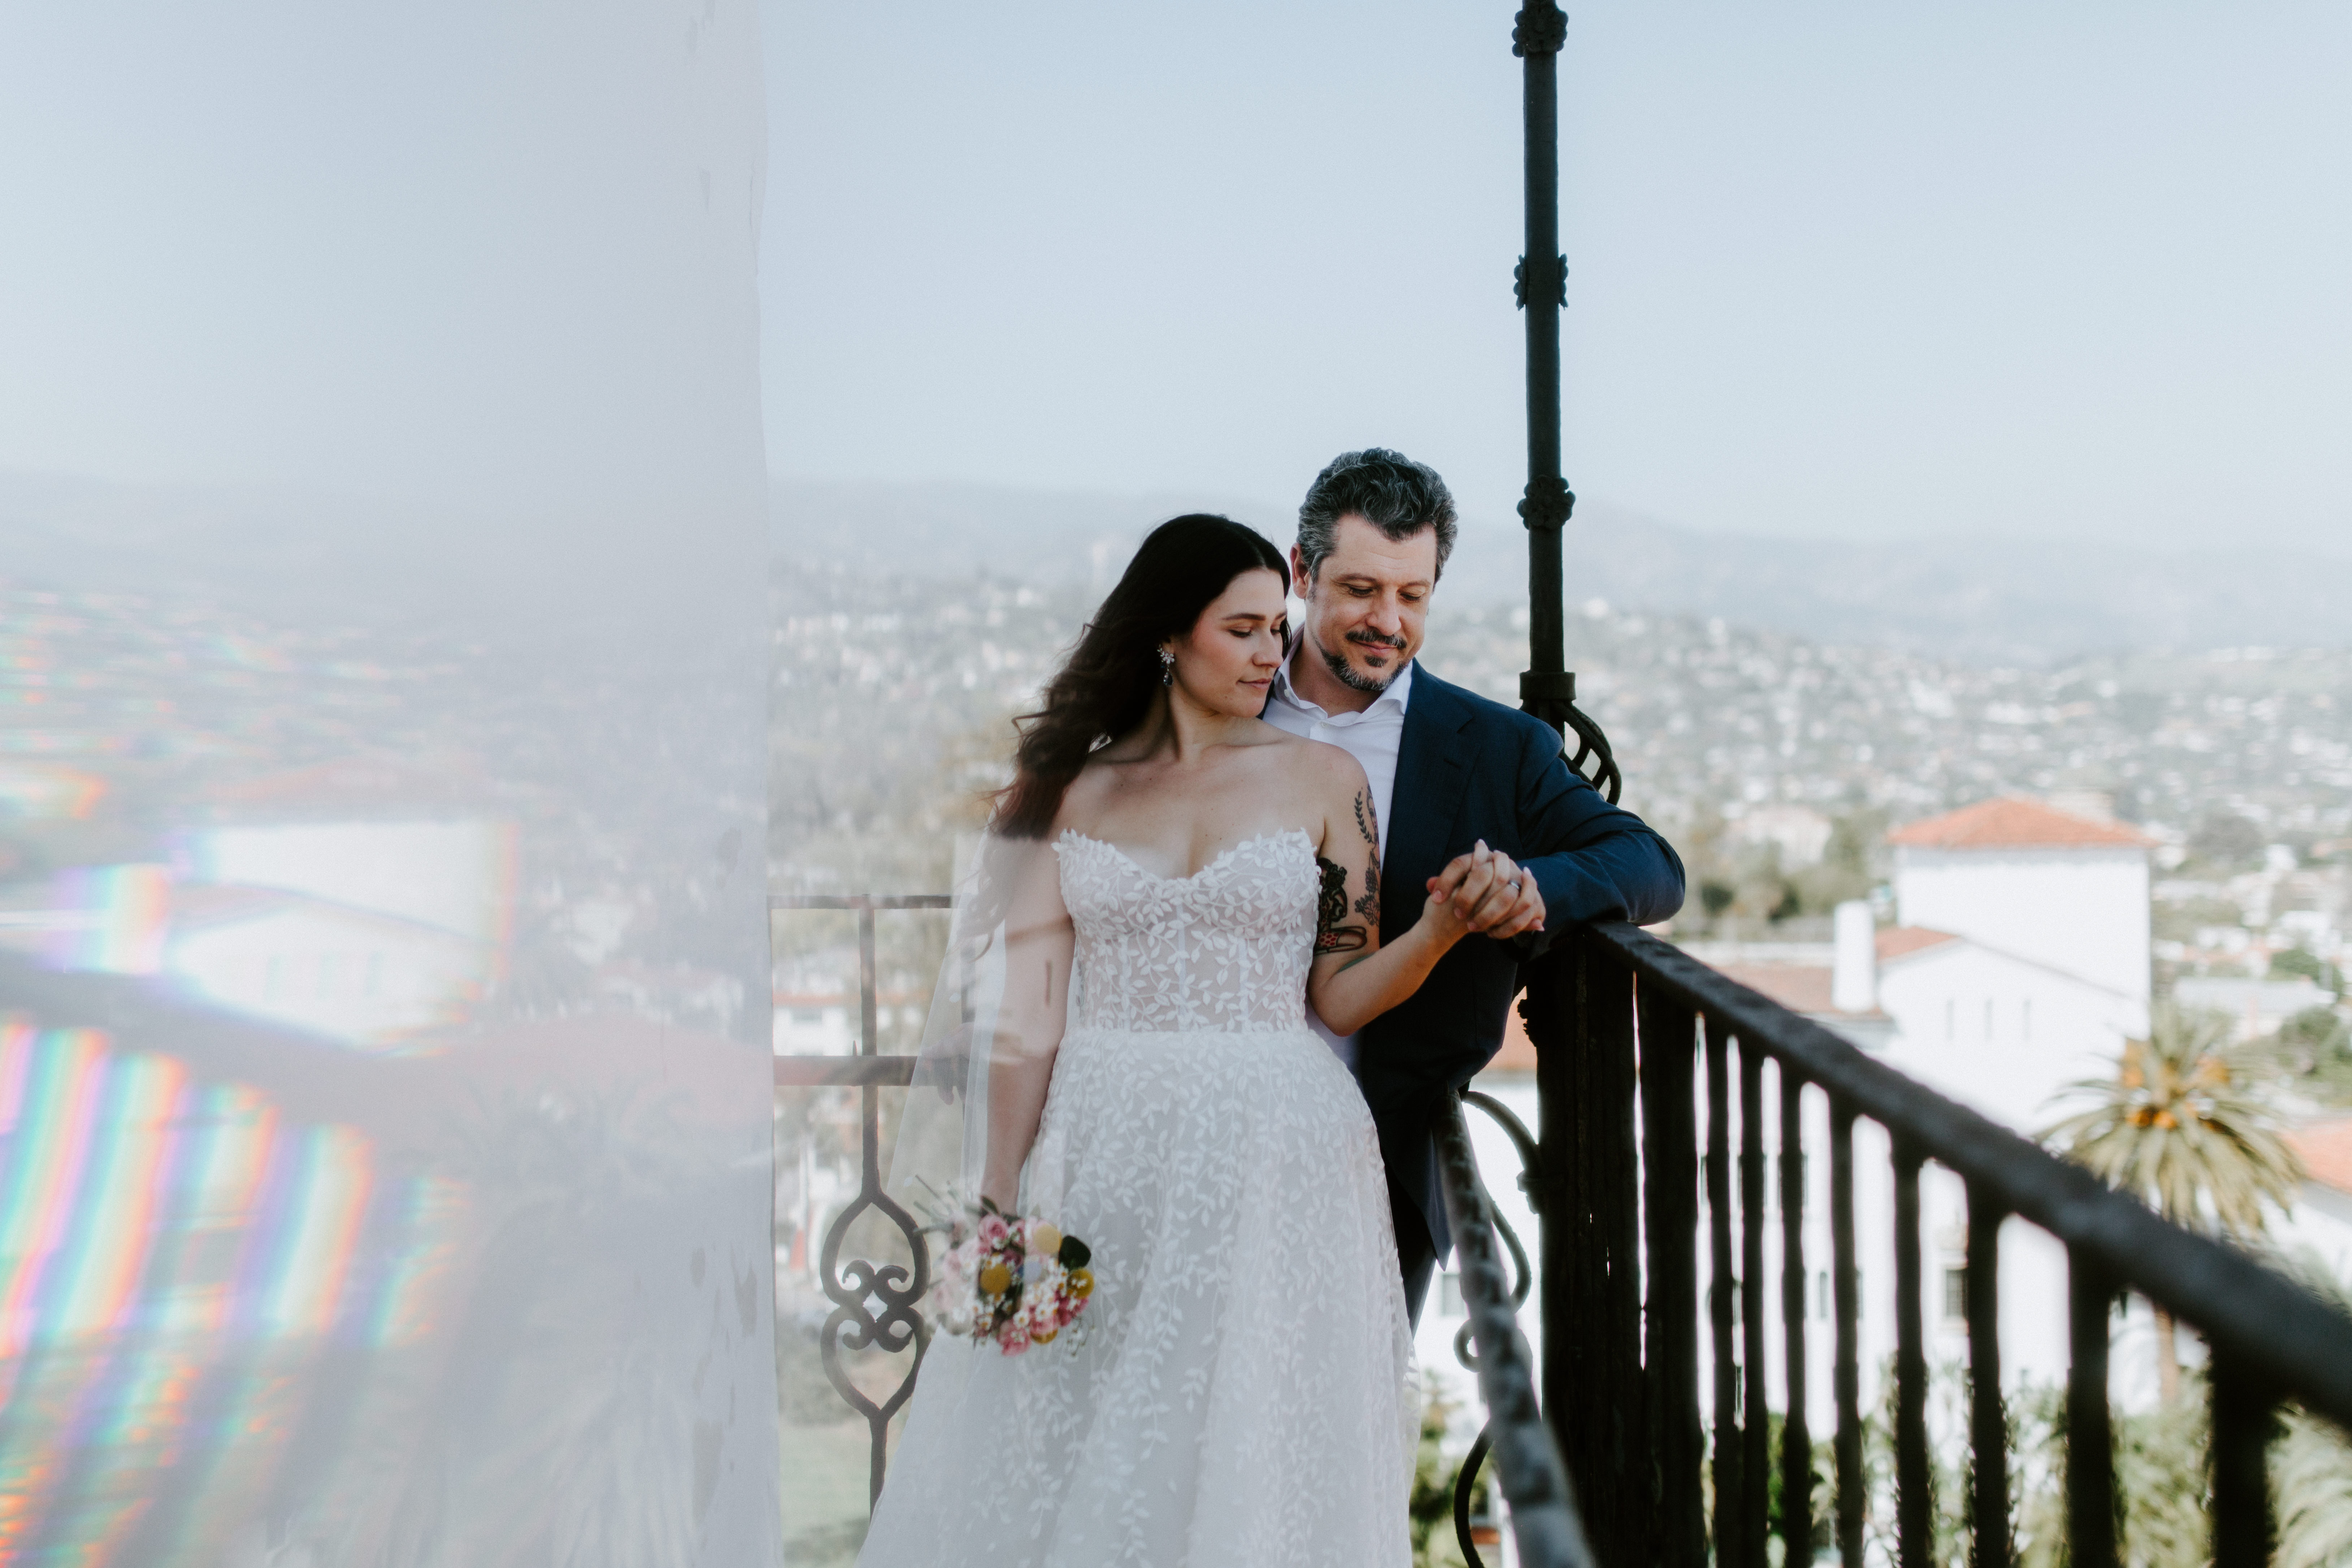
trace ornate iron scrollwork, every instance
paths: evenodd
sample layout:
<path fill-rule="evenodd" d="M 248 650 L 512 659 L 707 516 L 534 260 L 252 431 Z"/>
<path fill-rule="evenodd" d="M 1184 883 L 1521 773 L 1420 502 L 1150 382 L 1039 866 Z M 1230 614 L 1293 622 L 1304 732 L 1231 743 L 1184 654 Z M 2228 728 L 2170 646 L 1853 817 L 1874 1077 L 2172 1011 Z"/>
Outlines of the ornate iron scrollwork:
<path fill-rule="evenodd" d="M 835 1305 L 820 1330 L 820 1360 L 835 1389 L 868 1423 L 872 1462 L 869 1490 L 877 1500 L 883 1481 L 887 1425 L 910 1396 L 929 1340 L 929 1330 L 919 1306 L 929 1288 L 929 1254 L 920 1227 L 907 1211 L 880 1190 L 876 1164 L 869 1160 L 859 1196 L 828 1225 L 820 1258 L 821 1288 Z M 870 1208 L 893 1223 L 906 1238 L 913 1258 L 912 1268 L 859 1258 L 842 1264 L 838 1256 L 849 1227 Z M 893 1353 L 913 1348 L 915 1360 L 896 1389 L 878 1404 L 849 1378 L 841 1363 L 841 1350 L 876 1349 Z"/>
<path fill-rule="evenodd" d="M 844 1398 L 874 1424 L 887 1423 L 910 1394 L 915 1375 L 913 1368 L 887 1400 L 877 1405 L 846 1376 L 840 1365 L 838 1351 L 873 1348 L 894 1353 L 915 1346 L 919 1363 L 929 1332 L 918 1306 L 929 1287 L 928 1252 L 919 1226 L 906 1211 L 885 1194 L 868 1189 L 828 1226 L 820 1261 L 823 1290 L 836 1304 L 821 1330 L 821 1351 L 825 1372 Z M 913 1268 L 857 1258 L 842 1265 L 838 1255 L 848 1227 L 869 1207 L 884 1215 L 906 1236 L 914 1259 Z M 878 1301 L 882 1309 L 877 1315 L 868 1304 Z"/>
<path fill-rule="evenodd" d="M 1454 1490 L 1454 1513 L 1457 1540 L 1468 1568 L 1483 1568 L 1483 1559 L 1473 1542 L 1470 1506 L 1477 1475 L 1493 1445 L 1492 1421 L 1483 1426 L 1459 1468 Z M 1500 1101 L 1485 1093 L 1464 1088 L 1461 1100 L 1484 1110 L 1511 1139 L 1523 1166 L 1518 1180 L 1522 1191 L 1533 1192 L 1530 1177 L 1537 1173 L 1539 1159 L 1538 1143 L 1518 1117 Z M 1491 1212 L 1492 1225 L 1505 1244 L 1513 1262 L 1513 1307 L 1524 1307 L 1534 1279 L 1527 1250 L 1500 1212 Z M 1471 1343 L 1472 1326 L 1466 1320 L 1454 1337 L 1455 1358 L 1464 1367 L 1475 1373 L 1478 1363 Z"/>
<path fill-rule="evenodd" d="M 777 1058 L 778 1085 L 856 1087 L 861 1094 L 861 1174 L 858 1194 L 826 1226 L 819 1255 L 820 1285 L 834 1306 L 819 1331 L 819 1359 L 828 1380 L 845 1402 L 868 1423 L 870 1447 L 870 1500 L 877 1500 L 886 1473 L 887 1426 L 910 1398 L 930 1335 L 919 1306 L 930 1288 L 929 1258 L 922 1226 L 884 1189 L 878 1094 L 883 1084 L 904 1088 L 910 1080 L 914 1058 L 879 1055 L 875 921 L 877 909 L 949 909 L 952 901 L 945 895 L 771 896 L 771 909 L 854 910 L 858 921 L 860 1050 L 853 1057 Z M 897 1227 L 908 1247 L 912 1266 L 859 1258 L 842 1262 L 841 1252 L 851 1229 L 870 1209 Z M 914 1358 L 905 1375 L 886 1398 L 877 1402 L 850 1378 L 842 1363 L 842 1352 L 869 1349 L 891 1354 L 912 1350 Z"/>
<path fill-rule="evenodd" d="M 1577 749 L 1569 761 L 1570 768 L 1588 778 L 1612 805 L 1618 803 L 1623 782 L 1608 739 L 1595 721 L 1570 703 L 1561 715 L 1577 738 Z M 1588 772 L 1588 760 L 1593 764 Z"/>

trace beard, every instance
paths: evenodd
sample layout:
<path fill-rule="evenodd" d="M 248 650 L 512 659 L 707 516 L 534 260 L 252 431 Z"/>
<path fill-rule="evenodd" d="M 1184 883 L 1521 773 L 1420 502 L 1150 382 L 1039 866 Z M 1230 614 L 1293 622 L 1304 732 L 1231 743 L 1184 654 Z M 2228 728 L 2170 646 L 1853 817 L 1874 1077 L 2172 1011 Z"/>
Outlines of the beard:
<path fill-rule="evenodd" d="M 1317 649 L 1333 676 L 1344 685 L 1357 690 L 1377 695 L 1386 691 L 1404 667 L 1403 647 L 1401 641 L 1383 638 L 1377 639 L 1349 636 L 1342 640 L 1365 647 L 1375 647 L 1391 651 L 1397 656 L 1397 663 L 1385 674 L 1374 674 L 1359 669 L 1344 656 L 1318 644 Z"/>

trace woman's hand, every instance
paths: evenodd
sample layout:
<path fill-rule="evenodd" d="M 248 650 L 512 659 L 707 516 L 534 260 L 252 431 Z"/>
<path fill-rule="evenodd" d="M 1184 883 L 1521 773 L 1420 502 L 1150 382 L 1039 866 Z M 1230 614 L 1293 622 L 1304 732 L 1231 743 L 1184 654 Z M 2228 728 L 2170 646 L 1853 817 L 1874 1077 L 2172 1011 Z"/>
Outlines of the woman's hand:
<path fill-rule="evenodd" d="M 1517 895 L 1505 887 L 1521 875 L 1507 857 L 1490 849 L 1480 840 L 1470 854 L 1457 858 L 1438 876 L 1427 879 L 1428 895 L 1418 925 L 1441 952 L 1448 950 L 1464 937 L 1483 927 L 1477 923 L 1488 904 L 1507 901 Z"/>

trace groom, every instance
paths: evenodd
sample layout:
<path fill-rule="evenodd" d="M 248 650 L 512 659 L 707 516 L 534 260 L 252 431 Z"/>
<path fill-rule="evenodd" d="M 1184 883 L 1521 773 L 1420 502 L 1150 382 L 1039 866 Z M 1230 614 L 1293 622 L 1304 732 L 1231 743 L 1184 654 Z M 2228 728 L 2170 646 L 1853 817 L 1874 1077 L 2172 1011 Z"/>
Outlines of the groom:
<path fill-rule="evenodd" d="M 1383 943 L 1399 938 L 1417 919 L 1432 878 L 1458 879 L 1481 845 L 1497 856 L 1495 891 L 1469 920 L 1483 938 L 1456 944 L 1412 998 L 1345 1040 L 1326 1035 L 1353 1068 L 1372 1112 L 1384 1157 L 1407 1301 L 1416 1324 L 1435 1265 L 1451 1248 L 1431 1130 L 1446 1097 L 1470 1079 L 1497 1051 L 1524 965 L 1575 924 L 1599 920 L 1662 921 L 1682 905 L 1685 872 L 1673 848 L 1633 814 L 1612 805 L 1566 763 L 1558 735 L 1538 720 L 1444 681 L 1417 663 L 1429 603 L 1456 538 L 1456 509 L 1435 471 L 1389 449 L 1343 453 L 1318 475 L 1302 504 L 1291 568 L 1307 609 L 1290 657 L 1275 679 L 1264 718 L 1284 731 L 1341 746 L 1365 768 L 1379 811 Z"/>

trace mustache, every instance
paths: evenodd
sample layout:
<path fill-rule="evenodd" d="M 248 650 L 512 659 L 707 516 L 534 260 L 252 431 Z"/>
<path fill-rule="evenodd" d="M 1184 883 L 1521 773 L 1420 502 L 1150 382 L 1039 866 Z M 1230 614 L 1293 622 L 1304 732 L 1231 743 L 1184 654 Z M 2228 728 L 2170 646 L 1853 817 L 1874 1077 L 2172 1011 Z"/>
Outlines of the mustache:
<path fill-rule="evenodd" d="M 1385 636 L 1374 633 L 1358 631 L 1344 634 L 1344 640 L 1364 646 L 1375 647 L 1402 651 L 1406 646 L 1405 640 L 1401 637 Z"/>

